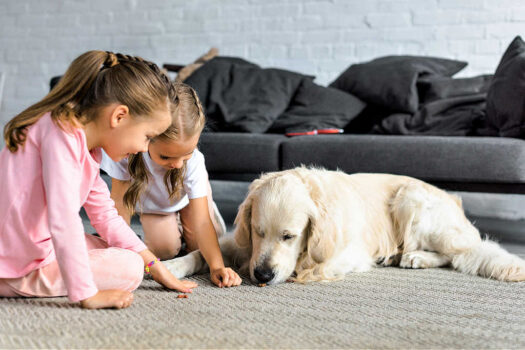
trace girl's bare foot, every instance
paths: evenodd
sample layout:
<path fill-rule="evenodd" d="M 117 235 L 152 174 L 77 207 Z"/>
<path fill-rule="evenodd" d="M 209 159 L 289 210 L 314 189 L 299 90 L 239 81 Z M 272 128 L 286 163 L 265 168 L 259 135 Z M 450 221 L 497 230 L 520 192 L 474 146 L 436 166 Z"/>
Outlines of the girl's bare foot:
<path fill-rule="evenodd" d="M 100 291 L 92 297 L 85 299 L 80 302 L 82 307 L 88 309 L 113 308 L 119 309 L 126 308 L 130 306 L 133 300 L 133 295 L 131 292 L 119 290 L 103 290 L 105 291 Z"/>

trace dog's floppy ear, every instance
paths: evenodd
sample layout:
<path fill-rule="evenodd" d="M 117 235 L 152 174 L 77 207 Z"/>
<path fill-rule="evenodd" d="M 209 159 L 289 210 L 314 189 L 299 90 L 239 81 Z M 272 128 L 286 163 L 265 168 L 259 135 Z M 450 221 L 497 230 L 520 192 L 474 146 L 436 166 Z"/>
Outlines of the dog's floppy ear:
<path fill-rule="evenodd" d="M 239 207 L 239 210 L 236 217 L 234 222 L 235 226 L 235 231 L 234 235 L 237 245 L 242 248 L 251 248 L 251 213 L 252 199 L 250 195 L 248 196 Z"/>
<path fill-rule="evenodd" d="M 317 180 L 315 176 L 307 176 L 303 181 L 309 192 L 312 203 L 312 207 L 309 214 L 309 223 L 307 227 L 307 235 L 306 252 L 307 256 L 317 264 L 324 263 L 328 258 L 332 256 L 335 248 L 336 226 L 335 228 L 324 202 L 327 198 L 322 199 L 321 185 Z"/>
<path fill-rule="evenodd" d="M 251 214 L 252 204 L 256 189 L 263 183 L 263 180 L 257 179 L 252 182 L 249 188 L 249 191 L 247 196 L 240 206 L 236 217 L 234 222 L 235 226 L 235 232 L 234 234 L 236 243 L 239 247 L 251 249 Z"/>

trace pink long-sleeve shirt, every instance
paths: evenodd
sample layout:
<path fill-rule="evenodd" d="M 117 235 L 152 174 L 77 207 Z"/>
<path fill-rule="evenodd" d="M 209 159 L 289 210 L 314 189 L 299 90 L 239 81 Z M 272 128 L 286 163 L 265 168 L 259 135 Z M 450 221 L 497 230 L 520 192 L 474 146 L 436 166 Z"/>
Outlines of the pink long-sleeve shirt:
<path fill-rule="evenodd" d="M 47 113 L 28 129 L 26 143 L 13 154 L 5 147 L 0 153 L 0 278 L 15 278 L 24 276 L 34 270 L 44 266 L 57 259 L 71 301 L 83 300 L 97 293 L 89 263 L 82 222 L 79 213 L 82 205 L 89 216 L 91 223 L 98 233 L 109 245 L 139 252 L 147 248 L 140 240 L 117 212 L 106 185 L 99 175 L 100 149 L 88 151 L 84 129 L 74 128 L 70 131 L 62 130 L 51 118 L 51 114 Z"/>

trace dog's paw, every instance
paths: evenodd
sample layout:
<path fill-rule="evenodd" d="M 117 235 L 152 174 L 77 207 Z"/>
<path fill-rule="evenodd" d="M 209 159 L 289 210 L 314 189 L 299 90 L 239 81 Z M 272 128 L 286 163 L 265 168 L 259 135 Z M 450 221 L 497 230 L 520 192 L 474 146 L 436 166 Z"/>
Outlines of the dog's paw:
<path fill-rule="evenodd" d="M 402 255 L 401 260 L 399 264 L 400 267 L 405 268 L 417 269 L 426 268 L 428 267 L 425 257 L 417 252 L 409 252 L 411 253 L 406 253 Z"/>
<path fill-rule="evenodd" d="M 188 274 L 188 267 L 184 257 L 180 257 L 182 258 L 177 258 L 162 262 L 166 267 L 176 278 L 180 279 L 186 277 Z"/>

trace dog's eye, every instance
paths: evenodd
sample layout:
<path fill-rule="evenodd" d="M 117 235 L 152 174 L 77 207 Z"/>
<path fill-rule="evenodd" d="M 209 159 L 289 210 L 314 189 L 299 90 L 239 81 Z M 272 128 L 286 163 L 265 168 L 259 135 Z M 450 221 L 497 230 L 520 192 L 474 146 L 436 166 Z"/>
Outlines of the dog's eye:
<path fill-rule="evenodd" d="M 283 239 L 284 241 L 289 240 L 295 237 L 296 236 L 294 236 L 290 234 L 285 234 L 284 236 L 283 234 Z"/>
<path fill-rule="evenodd" d="M 257 235 L 258 235 L 262 238 L 264 238 L 264 232 L 259 230 L 256 230 Z"/>

